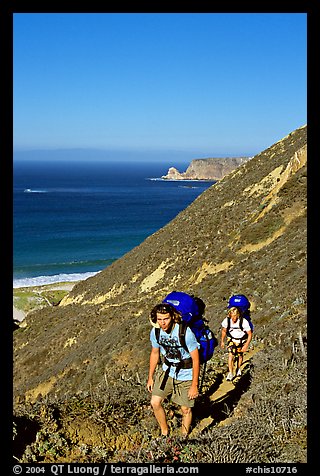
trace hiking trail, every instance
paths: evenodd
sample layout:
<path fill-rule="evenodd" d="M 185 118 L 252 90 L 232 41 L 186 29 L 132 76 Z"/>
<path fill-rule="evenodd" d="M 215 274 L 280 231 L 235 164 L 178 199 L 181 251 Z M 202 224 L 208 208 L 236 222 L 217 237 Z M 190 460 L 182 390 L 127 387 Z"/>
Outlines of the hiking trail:
<path fill-rule="evenodd" d="M 196 424 L 190 433 L 189 437 L 191 438 L 196 436 L 215 423 L 223 424 L 223 421 L 226 420 L 225 413 L 225 406 L 235 406 L 242 394 L 249 386 L 251 377 L 250 375 L 250 371 L 252 364 L 252 359 L 253 355 L 261 350 L 263 346 L 260 344 L 254 346 L 254 348 L 245 353 L 243 358 L 243 362 L 241 366 L 242 375 L 233 379 L 233 381 L 227 381 L 225 378 L 225 374 L 219 373 L 216 381 L 211 383 L 204 393 L 197 408 L 199 414 L 196 419 Z"/>

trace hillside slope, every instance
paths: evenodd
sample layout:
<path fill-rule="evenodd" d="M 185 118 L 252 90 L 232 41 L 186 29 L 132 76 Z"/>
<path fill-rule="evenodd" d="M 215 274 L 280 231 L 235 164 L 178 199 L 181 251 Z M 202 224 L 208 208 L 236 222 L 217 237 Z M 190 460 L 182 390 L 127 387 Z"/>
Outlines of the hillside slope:
<path fill-rule="evenodd" d="M 307 126 L 298 129 L 242 165 L 208 189 L 166 226 L 148 238 L 139 246 L 93 277 L 78 283 L 57 307 L 44 309 L 29 314 L 26 327 L 14 332 L 14 391 L 16 412 L 24 413 L 25 406 L 46 398 L 67 401 L 77 396 L 106 394 L 112 388 L 119 402 L 128 398 L 116 391 L 129 386 L 131 397 L 137 391 L 137 401 L 144 402 L 149 398 L 145 393 L 145 384 L 148 368 L 150 322 L 149 310 L 173 289 L 190 292 L 200 297 L 206 304 L 206 317 L 215 333 L 219 334 L 220 324 L 224 316 L 226 301 L 232 293 L 245 293 L 252 303 L 252 315 L 255 325 L 255 345 L 263 343 L 264 349 L 253 357 L 254 369 L 252 382 L 248 383 L 239 402 L 242 418 L 240 434 L 245 426 L 245 404 L 240 404 L 255 395 L 255 411 L 266 412 L 261 406 L 274 407 L 274 396 L 280 391 L 279 411 L 283 412 L 289 403 L 292 412 L 299 404 L 299 415 L 296 426 L 281 430 L 281 445 L 276 448 L 279 437 L 272 444 L 272 456 L 261 456 L 261 451 L 251 449 L 251 461 L 277 461 L 305 460 L 305 454 L 306 320 L 306 294 Z M 227 357 L 217 350 L 213 365 L 223 366 Z M 298 370 L 293 365 L 299 367 L 299 391 L 294 388 Z M 255 435 L 262 446 L 261 435 Z M 266 448 L 273 439 L 266 440 Z"/>

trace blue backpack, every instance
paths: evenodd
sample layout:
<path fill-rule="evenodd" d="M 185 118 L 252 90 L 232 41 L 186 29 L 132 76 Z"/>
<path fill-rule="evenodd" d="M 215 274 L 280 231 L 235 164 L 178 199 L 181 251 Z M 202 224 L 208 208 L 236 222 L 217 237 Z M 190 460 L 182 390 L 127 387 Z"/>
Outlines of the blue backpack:
<path fill-rule="evenodd" d="M 228 310 L 232 307 L 236 307 L 241 311 L 241 315 L 239 323 L 240 327 L 240 328 L 243 332 L 243 318 L 245 318 L 248 322 L 250 326 L 252 333 L 254 330 L 254 326 L 251 320 L 250 306 L 251 306 L 250 302 L 246 296 L 242 294 L 237 294 L 232 296 L 231 296 L 228 303 Z M 228 322 L 227 333 L 229 332 L 230 326 L 230 317 L 228 317 Z"/>
<path fill-rule="evenodd" d="M 181 346 L 188 352 L 185 341 L 185 332 L 188 325 L 191 329 L 200 345 L 199 353 L 200 355 L 200 363 L 205 363 L 213 357 L 214 350 L 218 343 L 216 338 L 213 333 L 205 322 L 203 316 L 205 305 L 202 300 L 186 293 L 173 291 L 169 294 L 166 297 L 162 302 L 172 305 L 182 316 L 182 321 L 179 326 L 179 337 Z"/>

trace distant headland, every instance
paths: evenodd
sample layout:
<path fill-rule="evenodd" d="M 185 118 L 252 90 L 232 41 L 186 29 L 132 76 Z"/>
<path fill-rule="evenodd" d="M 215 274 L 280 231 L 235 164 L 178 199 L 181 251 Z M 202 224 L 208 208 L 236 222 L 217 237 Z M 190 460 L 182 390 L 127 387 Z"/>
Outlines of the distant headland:
<path fill-rule="evenodd" d="M 169 180 L 213 180 L 217 181 L 221 179 L 243 163 L 251 159 L 251 157 L 228 157 L 224 158 L 215 158 L 193 159 L 185 172 L 180 172 L 176 167 L 170 167 L 167 174 L 161 177 L 162 179 Z"/>

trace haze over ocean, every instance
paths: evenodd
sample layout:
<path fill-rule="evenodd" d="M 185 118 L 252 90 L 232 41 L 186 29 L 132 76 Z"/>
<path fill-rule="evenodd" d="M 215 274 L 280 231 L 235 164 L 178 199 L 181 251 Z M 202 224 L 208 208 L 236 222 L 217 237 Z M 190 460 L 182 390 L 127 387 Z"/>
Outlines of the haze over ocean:
<path fill-rule="evenodd" d="M 184 209 L 201 193 L 214 182 L 176 182 L 155 180 L 166 174 L 168 169 L 173 163 L 148 162 L 56 161 L 39 161 L 25 160 L 14 162 L 14 250 L 13 287 L 31 286 L 84 279 L 103 269 L 132 249 L 153 233 L 165 225 Z M 179 171 L 185 171 L 189 163 L 178 163 Z"/>

